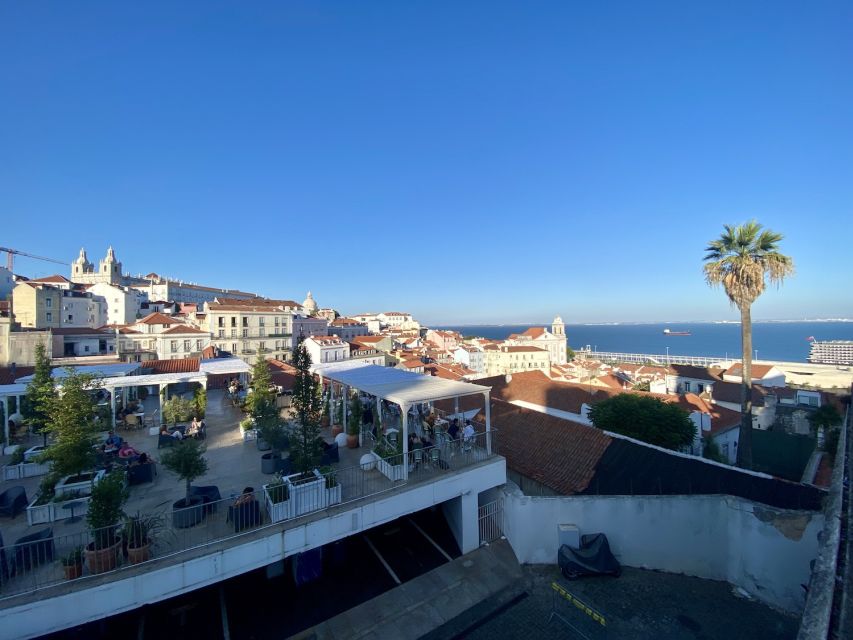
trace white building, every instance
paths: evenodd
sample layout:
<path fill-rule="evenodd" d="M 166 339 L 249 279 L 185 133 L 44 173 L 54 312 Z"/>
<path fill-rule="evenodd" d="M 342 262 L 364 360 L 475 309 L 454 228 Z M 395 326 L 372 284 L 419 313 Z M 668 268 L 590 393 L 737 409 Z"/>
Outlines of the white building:
<path fill-rule="evenodd" d="M 0 301 L 6 300 L 10 296 L 15 285 L 13 273 L 4 267 L 0 267 Z"/>
<path fill-rule="evenodd" d="M 468 344 L 459 344 L 453 352 L 453 361 L 459 363 L 478 373 L 485 373 L 485 358 L 483 350 L 479 346 Z"/>
<path fill-rule="evenodd" d="M 389 311 L 377 314 L 376 317 L 383 326 L 396 329 L 404 329 L 402 330 L 412 329 L 416 330 L 420 328 L 420 324 L 415 321 L 410 313 L 404 312 Z"/>
<path fill-rule="evenodd" d="M 119 356 L 126 361 L 143 361 L 149 359 L 167 360 L 200 357 L 201 353 L 211 342 L 211 337 L 208 331 L 191 326 L 163 313 L 153 313 L 129 326 L 113 326 L 113 330 L 118 332 Z"/>
<path fill-rule="evenodd" d="M 131 324 L 141 317 L 142 304 L 148 300 L 145 292 L 129 287 L 125 287 L 102 282 L 89 286 L 88 292 L 102 301 L 101 325 L 126 324 Z"/>
<path fill-rule="evenodd" d="M 141 278 L 129 278 L 129 286 L 144 292 L 149 300 L 201 304 L 223 298 L 239 300 L 250 300 L 256 298 L 256 294 L 244 292 L 238 290 L 209 287 L 161 276 L 155 273 L 151 273 Z"/>
<path fill-rule="evenodd" d="M 290 358 L 294 337 L 293 321 L 302 305 L 290 300 L 270 300 L 258 298 L 249 300 L 222 298 L 205 304 L 204 311 L 205 328 L 212 334 L 212 344 L 219 350 L 241 358 L 249 364 L 253 364 L 258 358 L 273 358 L 286 361 Z"/>
<path fill-rule="evenodd" d="M 336 336 L 328 336 L 317 335 L 306 338 L 303 342 L 313 364 L 322 363 L 337 362 L 348 360 L 350 356 L 350 346 L 348 342 L 342 340 Z"/>
<path fill-rule="evenodd" d="M 533 346 L 548 351 L 551 364 L 567 364 L 567 338 L 565 332 L 565 325 L 561 317 L 557 316 L 553 321 L 550 333 L 545 327 L 532 327 L 520 334 L 511 334 L 506 343 L 512 345 Z"/>
<path fill-rule="evenodd" d="M 111 245 L 104 259 L 100 260 L 97 271 L 92 263 L 88 261 L 85 249 L 81 248 L 79 255 L 71 264 L 71 281 L 80 284 L 90 284 L 105 283 L 119 285 L 123 283 L 122 263 L 118 261 Z"/>
<path fill-rule="evenodd" d="M 786 374 L 772 365 L 758 364 L 753 364 L 751 371 L 753 384 L 759 384 L 765 387 L 786 387 Z M 737 362 L 727 369 L 722 376 L 724 381 L 742 383 L 742 364 Z"/>

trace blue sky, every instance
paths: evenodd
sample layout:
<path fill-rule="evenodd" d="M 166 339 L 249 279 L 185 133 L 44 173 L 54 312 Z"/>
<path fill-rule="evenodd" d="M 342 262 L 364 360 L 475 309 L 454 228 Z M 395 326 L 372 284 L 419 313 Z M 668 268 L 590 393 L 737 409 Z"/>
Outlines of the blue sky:
<path fill-rule="evenodd" d="M 533 321 L 561 314 L 567 322 L 735 318 L 722 292 L 707 289 L 701 275 L 702 248 L 729 223 L 755 218 L 786 235 L 782 248 L 796 260 L 798 274 L 779 291 L 768 292 L 754 307 L 755 318 L 853 317 L 849 225 L 853 186 L 853 4 L 847 2 L 605 2 L 490 2 L 86 2 L 4 2 L 0 10 L 0 245 L 71 261 L 83 245 L 96 260 L 111 242 L 128 271 L 164 273 L 203 283 L 300 300 L 310 288 L 319 302 L 347 313 L 406 308 L 428 323 Z M 54 272 L 53 265 L 20 258 L 17 271 L 35 276 Z"/>

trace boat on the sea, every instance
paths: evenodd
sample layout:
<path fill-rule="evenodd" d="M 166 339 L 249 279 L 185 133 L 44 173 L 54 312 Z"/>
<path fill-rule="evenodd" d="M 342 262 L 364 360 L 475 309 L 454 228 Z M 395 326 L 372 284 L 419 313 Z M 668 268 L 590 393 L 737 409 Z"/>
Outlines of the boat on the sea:
<path fill-rule="evenodd" d="M 663 330 L 663 334 L 669 336 L 689 336 L 692 334 L 688 331 L 673 331 L 667 328 Z"/>

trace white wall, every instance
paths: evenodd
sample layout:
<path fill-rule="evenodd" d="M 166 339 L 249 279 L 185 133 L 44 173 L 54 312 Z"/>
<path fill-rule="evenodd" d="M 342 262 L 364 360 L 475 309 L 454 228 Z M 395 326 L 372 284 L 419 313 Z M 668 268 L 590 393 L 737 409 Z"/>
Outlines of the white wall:
<path fill-rule="evenodd" d="M 784 511 L 730 496 L 603 496 L 525 497 L 515 485 L 508 484 L 504 492 L 505 533 L 521 563 L 555 564 L 558 556 L 557 528 L 559 524 L 577 524 L 582 534 L 601 532 L 607 534 L 613 554 L 624 565 L 727 581 L 742 588 L 759 599 L 792 612 L 800 612 L 804 604 L 804 592 L 800 585 L 809 583 L 810 561 L 818 555 L 817 534 L 823 528 L 824 515 L 818 512 Z"/>

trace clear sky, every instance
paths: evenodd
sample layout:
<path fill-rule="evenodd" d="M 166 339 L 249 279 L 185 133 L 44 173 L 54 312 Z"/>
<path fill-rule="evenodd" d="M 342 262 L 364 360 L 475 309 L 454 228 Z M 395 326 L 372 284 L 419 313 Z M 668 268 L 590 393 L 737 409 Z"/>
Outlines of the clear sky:
<path fill-rule="evenodd" d="M 735 318 L 722 292 L 707 289 L 700 273 L 704 246 L 725 224 L 755 218 L 787 236 L 781 248 L 796 259 L 797 275 L 779 291 L 768 292 L 754 307 L 754 318 L 853 317 L 851 234 L 853 194 L 853 2 L 498 2 L 44 2 L 5 1 L 0 9 L 0 245 L 71 261 L 82 245 L 96 261 L 111 242 L 130 273 L 158 272 L 196 282 L 301 300 L 310 288 L 321 306 L 333 306 L 345 313 L 406 309 L 428 323 L 542 321 L 559 312 L 567 322 Z M 63 267 L 19 258 L 16 269 L 26 275 L 45 275 Z"/>

